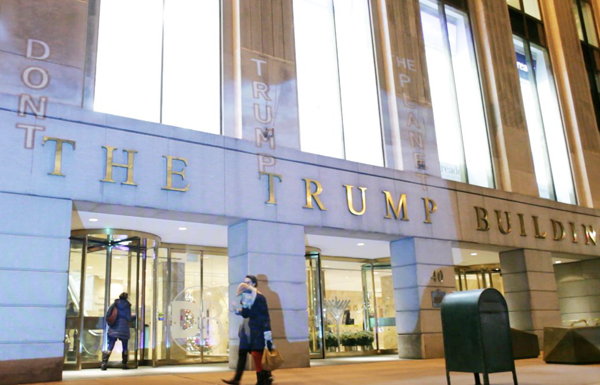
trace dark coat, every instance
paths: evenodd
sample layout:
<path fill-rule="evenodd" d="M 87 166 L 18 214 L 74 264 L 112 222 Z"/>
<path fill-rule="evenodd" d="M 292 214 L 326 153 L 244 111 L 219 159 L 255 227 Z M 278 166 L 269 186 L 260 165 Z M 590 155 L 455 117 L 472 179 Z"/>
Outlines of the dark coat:
<path fill-rule="evenodd" d="M 108 335 L 110 337 L 122 339 L 130 339 L 130 333 L 129 322 L 133 321 L 135 317 L 131 315 L 131 304 L 127 300 L 117 299 L 109 308 L 106 315 L 106 319 L 111 314 L 113 307 L 117 306 L 117 318 L 115 323 L 111 326 L 109 326 Z"/>
<path fill-rule="evenodd" d="M 271 329 L 269 313 L 266 299 L 262 294 L 258 293 L 256 298 L 251 308 L 243 308 L 240 314 L 244 318 L 244 322 L 240 327 L 239 335 L 240 339 L 239 349 L 255 351 L 261 351 L 265 348 L 264 332 L 272 330 Z"/>

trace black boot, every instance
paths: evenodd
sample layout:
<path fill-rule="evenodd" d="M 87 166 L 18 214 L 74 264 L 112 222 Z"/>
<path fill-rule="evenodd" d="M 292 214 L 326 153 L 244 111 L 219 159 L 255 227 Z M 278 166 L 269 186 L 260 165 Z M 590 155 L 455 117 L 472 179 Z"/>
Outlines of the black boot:
<path fill-rule="evenodd" d="M 256 385 L 265 385 L 264 375 L 264 371 L 260 371 L 262 372 L 256 372 L 257 380 L 257 381 Z"/>
<path fill-rule="evenodd" d="M 271 372 L 269 371 L 263 371 L 264 379 L 264 385 L 270 385 L 273 383 L 274 379 Z"/>
<path fill-rule="evenodd" d="M 227 380 L 223 379 L 221 380 L 226 384 L 235 385 L 239 385 L 246 365 L 247 359 L 247 351 L 241 349 L 238 353 L 238 359 L 236 367 L 236 371 L 234 376 L 231 380 Z"/>
<path fill-rule="evenodd" d="M 122 369 L 125 370 L 129 369 L 128 365 L 127 367 L 128 357 L 128 351 L 123 351 L 122 354 Z"/>
<path fill-rule="evenodd" d="M 101 370 L 103 371 L 107 370 L 107 363 L 109 359 L 111 352 L 107 351 L 108 352 L 103 352 L 102 355 Z"/>

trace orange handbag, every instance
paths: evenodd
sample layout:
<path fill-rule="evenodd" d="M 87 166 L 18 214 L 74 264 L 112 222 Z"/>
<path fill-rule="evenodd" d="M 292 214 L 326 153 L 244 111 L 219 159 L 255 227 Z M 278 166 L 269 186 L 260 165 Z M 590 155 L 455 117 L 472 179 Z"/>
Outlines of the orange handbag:
<path fill-rule="evenodd" d="M 268 348 L 266 341 L 265 342 L 265 346 L 262 357 L 261 364 L 263 370 L 269 371 L 273 371 L 279 368 L 284 362 L 284 361 L 280 354 L 277 350 L 273 344 L 271 349 Z"/>

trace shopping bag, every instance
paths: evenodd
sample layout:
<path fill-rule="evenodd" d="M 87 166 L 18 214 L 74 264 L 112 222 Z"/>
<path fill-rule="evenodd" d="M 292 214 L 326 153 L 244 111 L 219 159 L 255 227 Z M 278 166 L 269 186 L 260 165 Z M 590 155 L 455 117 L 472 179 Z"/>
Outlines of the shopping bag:
<path fill-rule="evenodd" d="M 282 365 L 284 361 L 280 354 L 277 350 L 273 344 L 270 350 L 265 340 L 265 346 L 261 362 L 262 369 L 266 371 L 274 371 Z"/>

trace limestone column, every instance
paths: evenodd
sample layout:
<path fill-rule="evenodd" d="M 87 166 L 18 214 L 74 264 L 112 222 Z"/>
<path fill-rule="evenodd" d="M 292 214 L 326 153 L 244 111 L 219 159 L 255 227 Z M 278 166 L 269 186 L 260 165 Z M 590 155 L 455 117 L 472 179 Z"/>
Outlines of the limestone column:
<path fill-rule="evenodd" d="M 308 324 L 305 249 L 304 228 L 300 226 L 248 220 L 230 227 L 228 233 L 229 271 L 229 294 L 230 302 L 235 300 L 235 290 L 247 274 L 258 276 L 258 289 L 267 299 L 274 343 L 285 359 L 284 367 L 310 367 L 308 336 Z M 229 322 L 230 354 L 230 367 L 235 367 L 239 343 L 238 332 L 242 317 L 235 315 L 230 308 Z"/>
<path fill-rule="evenodd" d="M 584 60 L 574 18 L 571 0 L 548 0 L 540 2 L 548 40 L 548 44 L 561 105 L 561 109 L 565 125 L 565 131 L 572 164 L 573 176 L 579 204 L 586 207 L 600 207 L 600 168 L 596 167 L 600 159 L 600 139 Z"/>
<path fill-rule="evenodd" d="M 0 278 L 1 285 L 0 296 L 0 368 L 0 383 L 19 383 L 61 381 L 65 347 L 65 327 L 67 288 L 67 273 L 69 265 L 69 242 L 72 206 L 72 201 L 15 194 L 0 193 Z"/>
<path fill-rule="evenodd" d="M 473 21 L 474 34 L 478 44 L 479 62 L 481 66 L 481 75 L 486 93 L 489 129 L 494 161 L 496 165 L 498 189 L 538 197 L 538 192 L 525 115 L 521 94 L 510 21 L 506 0 L 470 0 L 469 4 Z"/>
<path fill-rule="evenodd" d="M 224 57 L 223 82 L 224 135 L 244 139 L 255 143 L 256 147 L 273 148 L 279 146 L 300 149 L 296 71 L 293 7 L 293 0 L 223 0 L 223 53 Z"/>
<path fill-rule="evenodd" d="M 432 301 L 432 294 L 438 290 L 448 294 L 455 290 L 455 283 L 451 243 L 447 241 L 417 238 L 407 238 L 392 242 L 390 246 L 396 316 L 396 324 L 398 335 L 398 349 L 400 358 L 438 358 L 444 355 L 440 308 L 434 308 Z"/>
<path fill-rule="evenodd" d="M 382 112 L 385 117 L 385 142 L 388 166 L 413 173 L 425 184 L 430 176 L 437 177 L 441 175 L 429 82 L 425 53 L 425 47 L 421 25 L 419 0 L 387 1 L 371 1 L 374 24 L 379 35 L 376 40 L 378 59 L 381 63 Z"/>
<path fill-rule="evenodd" d="M 537 333 L 541 348 L 543 345 L 543 327 L 561 326 L 561 317 L 556 282 L 550 252 L 523 249 L 499 253 L 505 294 L 508 306 L 511 328 Z"/>

